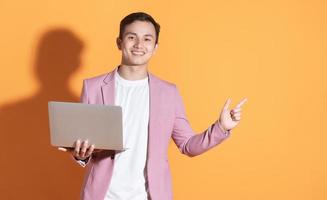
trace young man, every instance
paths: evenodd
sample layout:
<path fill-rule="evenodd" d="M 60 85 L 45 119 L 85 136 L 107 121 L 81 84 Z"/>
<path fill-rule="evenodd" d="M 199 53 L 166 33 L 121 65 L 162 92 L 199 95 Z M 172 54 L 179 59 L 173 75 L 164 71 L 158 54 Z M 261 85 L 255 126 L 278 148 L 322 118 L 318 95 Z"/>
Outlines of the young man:
<path fill-rule="evenodd" d="M 200 134 L 194 133 L 186 117 L 181 97 L 175 85 L 160 79 L 147 71 L 148 63 L 158 47 L 158 41 L 160 26 L 149 14 L 139 12 L 128 15 L 120 22 L 120 32 L 117 41 L 117 45 L 122 54 L 121 64 L 111 72 L 92 78 L 84 80 L 81 99 L 83 103 L 94 104 L 121 105 L 123 110 L 124 145 L 130 149 L 122 152 L 94 150 L 97 144 L 90 144 L 86 141 L 76 141 L 74 150 L 59 148 L 64 151 L 70 151 L 76 160 L 83 166 L 88 166 L 86 175 L 82 190 L 81 198 L 85 200 L 144 200 L 148 199 L 157 200 L 172 200 L 171 176 L 168 162 L 167 149 L 171 137 L 181 152 L 191 157 L 201 154 L 225 140 L 230 134 L 230 130 L 237 126 L 240 120 L 241 107 L 247 99 L 242 100 L 234 109 L 229 110 L 230 98 L 226 101 L 218 120 L 213 123 L 207 130 Z"/>

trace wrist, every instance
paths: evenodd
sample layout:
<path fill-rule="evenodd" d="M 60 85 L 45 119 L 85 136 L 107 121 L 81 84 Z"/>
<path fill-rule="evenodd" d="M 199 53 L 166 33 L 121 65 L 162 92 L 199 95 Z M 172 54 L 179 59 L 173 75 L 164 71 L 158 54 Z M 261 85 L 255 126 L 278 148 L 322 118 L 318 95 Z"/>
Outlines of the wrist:
<path fill-rule="evenodd" d="M 87 161 L 90 157 L 90 156 L 83 158 L 77 157 L 73 155 L 74 159 L 78 161 Z"/>
<path fill-rule="evenodd" d="M 219 119 L 218 122 L 218 126 L 219 126 L 222 131 L 223 129 L 223 132 L 227 132 L 230 130 L 227 130 L 221 123 Z"/>

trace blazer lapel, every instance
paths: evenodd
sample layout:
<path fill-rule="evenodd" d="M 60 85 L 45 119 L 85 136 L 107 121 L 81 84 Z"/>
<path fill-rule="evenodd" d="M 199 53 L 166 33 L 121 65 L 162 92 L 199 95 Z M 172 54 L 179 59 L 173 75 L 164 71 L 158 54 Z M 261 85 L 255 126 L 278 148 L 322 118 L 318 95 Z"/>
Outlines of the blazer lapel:
<path fill-rule="evenodd" d="M 103 81 L 104 83 L 105 84 L 101 86 L 102 98 L 103 104 L 106 105 L 114 105 L 115 101 L 115 75 L 117 68 L 116 69 L 109 73 L 108 74 Z"/>
<path fill-rule="evenodd" d="M 105 84 L 101 86 L 102 104 L 107 105 L 114 105 L 115 101 L 115 73 L 117 69 L 116 67 L 116 69 L 112 71 L 109 73 L 108 74 L 103 81 L 104 83 Z M 107 159 L 109 160 L 106 162 L 111 162 L 111 160 L 113 160 L 115 156 L 115 150 L 107 150 L 106 153 L 109 154 L 111 159 Z M 108 166 L 111 166 L 109 163 Z"/>
<path fill-rule="evenodd" d="M 148 135 L 148 156 L 151 156 L 151 152 L 155 154 L 154 151 L 157 151 L 157 141 L 155 135 L 155 131 L 158 127 L 158 116 L 160 112 L 159 107 L 160 109 L 159 101 L 160 103 L 160 90 L 156 77 L 154 76 L 150 73 L 148 73 L 149 75 L 149 93 L 150 98 L 149 113 Z"/>

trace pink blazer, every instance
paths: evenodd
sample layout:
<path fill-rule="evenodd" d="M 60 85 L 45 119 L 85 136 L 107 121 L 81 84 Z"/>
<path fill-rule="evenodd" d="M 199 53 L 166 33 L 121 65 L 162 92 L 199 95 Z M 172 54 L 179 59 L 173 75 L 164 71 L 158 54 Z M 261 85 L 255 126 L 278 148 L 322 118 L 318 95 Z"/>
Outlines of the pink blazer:
<path fill-rule="evenodd" d="M 225 140 L 231 134 L 228 132 L 223 132 L 220 128 L 217 121 L 212 124 L 209 128 L 200 134 L 196 134 L 192 129 L 186 117 L 183 104 L 182 99 L 175 85 L 159 78 L 148 72 L 150 97 L 150 114 L 148 129 L 148 144 L 146 169 L 148 178 L 148 187 L 150 199 L 155 200 L 169 200 L 173 199 L 172 191 L 170 167 L 169 167 L 167 150 L 170 139 L 172 138 L 174 142 L 182 153 L 192 157 L 201 154 Z M 87 165 L 87 169 L 81 193 L 81 199 L 86 200 L 103 200 L 111 180 L 112 172 L 114 164 L 114 151 L 104 151 L 93 154 Z M 83 81 L 83 88 L 81 98 L 81 102 L 89 104 L 99 104 L 114 105 L 115 84 L 114 73 L 118 68 L 116 68 L 109 73 L 92 78 Z"/>

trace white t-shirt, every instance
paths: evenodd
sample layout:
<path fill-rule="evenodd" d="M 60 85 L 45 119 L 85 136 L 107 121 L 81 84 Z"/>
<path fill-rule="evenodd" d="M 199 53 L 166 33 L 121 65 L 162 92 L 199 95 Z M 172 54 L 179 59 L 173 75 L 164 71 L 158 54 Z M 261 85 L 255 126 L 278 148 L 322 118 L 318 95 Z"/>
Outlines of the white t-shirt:
<path fill-rule="evenodd" d="M 146 173 L 145 167 L 146 163 L 147 155 L 148 130 L 149 110 L 149 90 L 148 77 L 144 79 L 134 81 L 123 79 L 116 70 L 115 79 L 115 105 L 119 105 L 122 106 L 123 118 L 123 139 L 124 147 L 129 148 L 122 152 L 116 153 L 114 163 L 113 172 L 110 184 L 105 197 L 105 200 L 147 200 L 148 198 L 147 192 Z"/>

